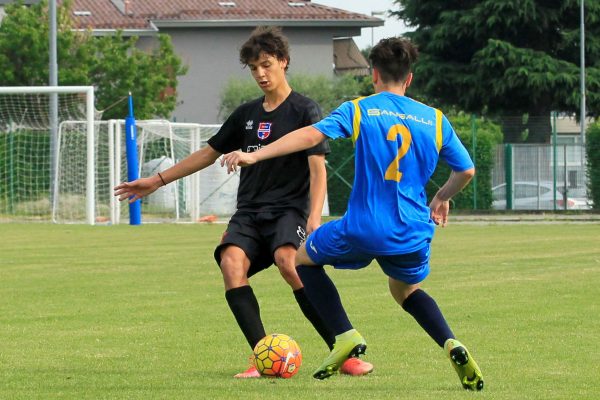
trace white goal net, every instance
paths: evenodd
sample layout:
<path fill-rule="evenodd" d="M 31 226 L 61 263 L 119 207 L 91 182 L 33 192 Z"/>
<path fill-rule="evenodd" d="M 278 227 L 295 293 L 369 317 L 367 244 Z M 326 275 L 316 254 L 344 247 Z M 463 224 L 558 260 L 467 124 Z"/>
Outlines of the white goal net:
<path fill-rule="evenodd" d="M 218 161 L 208 168 L 162 187 L 142 201 L 142 222 L 196 222 L 207 216 L 226 217 L 235 213 L 239 180 L 238 174 L 228 175 L 225 168 L 221 168 Z M 153 175 L 172 166 L 206 145 L 207 140 L 217 132 L 221 125 L 207 125 L 192 123 L 177 123 L 164 120 L 136 121 L 138 133 L 139 176 L 144 177 Z M 115 149 L 116 167 L 115 184 L 126 179 L 126 161 L 124 152 L 125 146 L 122 132 L 124 132 L 124 121 L 111 121 L 114 125 L 114 141 L 123 150 Z M 129 216 L 128 203 L 114 201 L 114 216 L 110 218 L 115 223 L 127 223 Z"/>
<path fill-rule="evenodd" d="M 206 216 L 230 216 L 236 209 L 236 196 L 239 179 L 237 175 L 227 175 L 226 170 L 216 163 L 202 171 L 171 183 L 142 200 L 142 222 L 196 222 Z M 216 133 L 220 125 L 204 125 L 193 123 L 177 123 L 164 120 L 137 120 L 137 145 L 139 161 L 139 176 L 144 177 L 153 175 L 172 166 L 205 145 L 207 140 Z M 124 120 L 95 121 L 95 166 L 94 171 L 95 205 L 94 223 L 129 223 L 129 207 L 127 202 L 120 202 L 113 196 L 113 187 L 127 178 L 127 173 Z M 52 220 L 59 223 L 73 223 L 84 222 L 86 199 L 86 193 L 81 165 L 85 162 L 83 151 L 86 141 L 86 134 L 82 127 L 85 121 L 64 121 L 59 128 L 59 161 L 56 185 L 57 191 L 52 212 Z"/>
<path fill-rule="evenodd" d="M 50 221 L 55 192 L 54 182 L 57 174 L 58 128 L 62 121 L 76 119 L 84 122 L 80 125 L 86 141 L 81 149 L 83 158 L 80 172 L 85 191 L 91 192 L 85 195 L 87 202 L 84 206 L 84 215 L 91 223 L 95 201 L 92 184 L 88 180 L 93 174 L 93 159 L 88 163 L 86 158 L 93 157 L 93 121 L 96 116 L 93 108 L 94 94 L 92 87 L 0 87 L 0 177 L 0 221 Z"/>
<path fill-rule="evenodd" d="M 25 88 L 0 88 L 0 217 L 0 221 L 52 221 L 58 223 L 129 223 L 129 208 L 127 202 L 119 202 L 113 195 L 113 187 L 127 177 L 124 120 L 99 121 L 100 115 L 93 108 L 93 87 L 29 87 Z M 196 222 L 206 216 L 227 217 L 235 211 L 239 175 L 228 175 L 218 162 L 202 171 L 169 184 L 142 200 L 142 222 Z M 168 168 L 202 147 L 221 126 L 171 122 L 164 120 L 136 121 L 138 133 L 139 177 L 149 176 Z M 52 119 L 51 95 L 57 96 L 57 118 Z"/>

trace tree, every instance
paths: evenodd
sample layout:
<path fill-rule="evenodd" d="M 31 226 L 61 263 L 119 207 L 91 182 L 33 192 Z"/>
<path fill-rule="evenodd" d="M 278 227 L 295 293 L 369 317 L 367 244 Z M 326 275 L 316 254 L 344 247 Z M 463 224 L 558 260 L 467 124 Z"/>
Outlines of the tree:
<path fill-rule="evenodd" d="M 467 149 L 476 166 L 477 172 L 477 178 L 453 198 L 451 208 L 465 210 L 474 209 L 474 199 L 476 195 L 476 209 L 481 210 L 492 209 L 492 171 L 494 167 L 494 156 L 497 145 L 502 142 L 502 133 L 500 127 L 486 118 L 475 118 L 462 112 L 451 112 L 447 116 L 458 136 Z M 439 162 L 426 188 L 428 198 L 432 198 L 447 179 L 451 172 L 450 167 L 444 162 Z M 472 142 L 475 136 L 475 144 Z"/>
<path fill-rule="evenodd" d="M 551 110 L 578 114 L 580 110 L 579 70 L 580 36 L 579 0 L 425 0 L 394 0 L 400 9 L 391 13 L 417 29 L 405 34 L 419 46 L 420 58 L 415 67 L 415 89 L 433 103 L 460 108 L 465 111 L 498 116 L 511 116 L 510 124 L 503 122 L 505 142 L 549 142 Z M 586 89 L 588 115 L 600 115 L 600 1 L 585 0 L 586 44 Z"/>
<path fill-rule="evenodd" d="M 324 115 L 327 115 L 344 101 L 351 100 L 361 95 L 367 84 L 365 79 L 361 77 L 357 77 L 347 74 L 336 77 L 329 77 L 322 75 L 290 74 L 289 81 L 290 86 L 297 92 L 309 97 L 318 103 L 323 111 Z M 220 118 L 225 119 L 241 104 L 263 95 L 262 91 L 251 78 L 242 79 L 238 78 L 232 78 L 228 82 L 221 95 L 221 102 L 219 112 Z"/>
<path fill-rule="evenodd" d="M 107 109 L 102 116 L 106 119 L 127 116 L 127 104 L 123 100 L 131 90 L 136 102 L 136 116 L 141 119 L 156 117 L 168 117 L 176 105 L 177 77 L 187 72 L 180 59 L 175 53 L 169 36 L 159 35 L 156 49 L 150 54 L 135 48 L 137 37 L 125 38 L 119 33 L 113 36 L 93 37 L 90 32 L 73 31 L 74 22 L 71 18 L 71 1 L 63 1 L 57 12 L 57 39 L 58 81 L 60 85 L 92 85 L 96 87 L 96 108 Z M 0 86 L 47 86 L 49 73 L 48 13 L 47 0 L 29 7 L 16 3 L 6 5 L 6 14 L 0 26 Z"/>
<path fill-rule="evenodd" d="M 589 127 L 587 131 L 586 150 L 588 163 L 587 167 L 588 179 L 588 188 L 589 196 L 593 201 L 593 208 L 598 210 L 600 207 L 600 121 L 598 121 Z"/>

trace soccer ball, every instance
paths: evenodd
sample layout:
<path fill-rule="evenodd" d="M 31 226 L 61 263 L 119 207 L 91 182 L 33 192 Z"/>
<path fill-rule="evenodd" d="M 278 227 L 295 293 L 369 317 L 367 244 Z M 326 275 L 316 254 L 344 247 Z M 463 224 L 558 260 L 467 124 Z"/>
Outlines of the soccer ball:
<path fill-rule="evenodd" d="M 302 362 L 302 356 L 300 348 L 296 341 L 287 335 L 283 334 L 269 334 L 259 341 L 255 347 L 253 353 L 253 360 L 256 368 L 262 376 L 286 378 L 290 378 L 297 373 Z"/>

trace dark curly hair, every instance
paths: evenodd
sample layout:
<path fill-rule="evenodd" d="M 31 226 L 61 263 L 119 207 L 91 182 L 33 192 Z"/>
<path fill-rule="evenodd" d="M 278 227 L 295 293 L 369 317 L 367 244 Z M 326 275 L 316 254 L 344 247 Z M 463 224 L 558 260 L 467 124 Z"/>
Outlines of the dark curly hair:
<path fill-rule="evenodd" d="M 257 60 L 262 52 L 272 56 L 280 60 L 287 60 L 286 70 L 290 63 L 289 46 L 287 38 L 282 33 L 280 27 L 268 26 L 260 26 L 255 29 L 247 41 L 241 46 L 239 59 L 242 64 L 247 65 L 252 61 Z"/>

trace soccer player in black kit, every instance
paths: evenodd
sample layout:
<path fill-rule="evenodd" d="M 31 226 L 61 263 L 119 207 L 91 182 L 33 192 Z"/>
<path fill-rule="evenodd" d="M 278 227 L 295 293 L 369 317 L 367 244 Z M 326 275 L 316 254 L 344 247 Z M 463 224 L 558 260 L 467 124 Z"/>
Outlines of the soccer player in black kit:
<path fill-rule="evenodd" d="M 331 349 L 335 341 L 335 335 L 327 329 L 319 314 L 306 297 L 302 283 L 296 272 L 295 265 L 296 250 L 308 235 L 320 225 L 326 186 L 325 156 L 330 150 L 326 141 L 313 148 L 270 160 L 242 170 L 237 197 L 237 211 L 232 217 L 214 255 L 223 275 L 226 300 L 251 349 L 266 335 L 261 319 L 259 305 L 248 280 L 251 276 L 273 264 L 277 265 L 284 280 L 289 284 L 302 311 Z M 299 128 L 318 122 L 322 117 L 317 103 L 291 89 L 285 76 L 290 61 L 288 41 L 276 27 L 258 27 L 240 49 L 240 62 L 249 67 L 252 75 L 263 92 L 264 96 L 239 106 L 229 117 L 207 145 L 172 167 L 153 176 L 121 184 L 115 187 L 115 195 L 132 202 L 150 194 L 162 186 L 210 166 L 223 154 L 238 150 L 252 152 Z M 363 375 L 372 371 L 373 365 L 357 358 L 349 358 L 340 370 L 348 375 Z M 261 376 L 253 365 L 235 378 L 252 378 Z"/>

